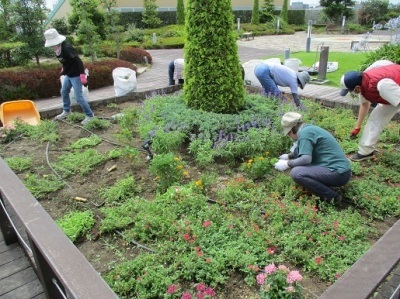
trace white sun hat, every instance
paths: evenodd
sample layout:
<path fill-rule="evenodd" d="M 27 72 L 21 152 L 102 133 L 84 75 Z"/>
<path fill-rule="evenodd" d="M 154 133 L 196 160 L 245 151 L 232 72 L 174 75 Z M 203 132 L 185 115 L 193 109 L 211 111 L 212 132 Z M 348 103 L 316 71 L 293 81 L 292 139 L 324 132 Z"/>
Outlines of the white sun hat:
<path fill-rule="evenodd" d="M 66 38 L 65 36 L 59 34 L 56 29 L 52 28 L 53 29 L 48 29 L 48 30 L 44 32 L 45 40 L 46 38 L 45 47 L 50 47 L 58 45 L 62 43 Z"/>

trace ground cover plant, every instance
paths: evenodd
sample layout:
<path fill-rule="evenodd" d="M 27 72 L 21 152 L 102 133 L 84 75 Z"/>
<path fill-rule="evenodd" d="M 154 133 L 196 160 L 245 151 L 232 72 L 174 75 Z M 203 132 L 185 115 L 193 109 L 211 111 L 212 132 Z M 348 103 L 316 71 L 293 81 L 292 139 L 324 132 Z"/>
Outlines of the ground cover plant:
<path fill-rule="evenodd" d="M 398 122 L 392 122 L 384 131 L 378 144 L 379 150 L 373 161 L 352 164 L 353 176 L 348 185 L 341 189 L 347 202 L 336 207 L 323 203 L 294 183 L 287 172 L 282 173 L 275 170 L 273 164 L 277 156 L 288 151 L 293 141 L 281 136 L 280 117 L 294 108 L 290 102 L 252 94 L 246 95 L 245 107 L 239 114 L 219 114 L 187 109 L 181 94 L 170 96 L 156 96 L 139 103 L 128 103 L 95 108 L 95 113 L 100 119 L 81 127 L 79 115 L 71 115 L 65 122 L 44 120 L 36 127 L 17 124 L 14 129 L 2 129 L 0 153 L 44 207 L 121 298 L 193 298 L 198 294 L 215 298 L 268 298 L 267 285 L 260 283 L 262 275 L 271 270 L 271 264 L 288 268 L 302 276 L 292 276 L 296 295 L 314 299 L 347 270 L 400 216 L 400 177 L 398 172 L 400 157 L 398 133 Z M 317 124 L 333 133 L 347 153 L 357 150 L 357 139 L 350 139 L 348 134 L 355 122 L 352 112 L 344 109 L 333 110 L 304 99 L 306 110 L 302 111 L 306 122 Z M 110 117 L 119 113 L 123 115 L 118 122 L 110 122 Z M 277 279 L 283 289 L 289 286 Z"/>

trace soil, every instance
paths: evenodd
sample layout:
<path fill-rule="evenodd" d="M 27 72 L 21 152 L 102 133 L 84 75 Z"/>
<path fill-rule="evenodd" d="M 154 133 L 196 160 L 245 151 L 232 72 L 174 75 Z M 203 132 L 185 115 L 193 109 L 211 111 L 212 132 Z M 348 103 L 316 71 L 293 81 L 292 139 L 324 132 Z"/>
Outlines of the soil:
<path fill-rule="evenodd" d="M 146 158 L 147 154 L 141 147 L 142 141 L 138 136 L 134 137 L 131 143 L 140 150 L 139 162 L 133 165 L 131 161 L 121 159 L 109 161 L 88 175 L 84 176 L 78 175 L 68 177 L 65 182 L 66 186 L 60 191 L 45 199 L 39 200 L 41 204 L 54 220 L 72 210 L 79 209 L 85 210 L 89 208 L 101 217 L 98 209 L 103 203 L 98 197 L 99 186 L 110 186 L 128 174 L 133 174 L 137 182 L 142 188 L 143 192 L 140 196 L 150 199 L 154 197 L 156 189 L 156 185 L 148 170 Z M 88 137 L 92 134 L 79 125 L 61 121 L 58 127 L 60 139 L 55 144 L 40 143 L 27 138 L 23 138 L 1 147 L 0 154 L 5 158 L 13 156 L 32 156 L 34 163 L 35 174 L 46 175 L 52 173 L 50 165 L 55 162 L 60 155 L 72 151 L 69 147 L 72 142 L 84 137 Z M 88 236 L 78 241 L 76 245 L 98 272 L 103 273 L 107 272 L 111 266 L 124 258 L 133 258 L 138 252 L 137 247 L 124 241 L 120 235 L 100 235 L 96 226 Z M 227 286 L 222 289 L 217 289 L 217 298 L 221 299 L 258 298 L 258 287 L 249 287 L 243 281 L 241 276 L 237 274 L 232 276 Z M 317 277 L 306 275 L 302 284 L 306 298 L 318 298 L 331 284 L 322 281 Z M 98 131 L 94 133 L 109 142 L 104 141 L 95 148 L 102 154 L 118 147 L 115 134 L 119 128 L 115 123 L 109 128 L 103 131 Z M 117 106 L 99 107 L 94 108 L 95 116 L 107 118 L 117 114 L 129 106 L 136 105 L 132 103 L 124 103 Z M 377 222 L 376 226 L 379 232 L 379 237 L 383 234 L 396 222 L 396 218 L 390 218 L 382 222 Z M 77 201 L 76 197 L 86 198 L 87 202 Z M 218 179 L 223 181 L 229 178 L 222 176 Z M 21 179 L 27 174 L 18 174 Z M 372 245 L 377 239 L 371 239 Z"/>

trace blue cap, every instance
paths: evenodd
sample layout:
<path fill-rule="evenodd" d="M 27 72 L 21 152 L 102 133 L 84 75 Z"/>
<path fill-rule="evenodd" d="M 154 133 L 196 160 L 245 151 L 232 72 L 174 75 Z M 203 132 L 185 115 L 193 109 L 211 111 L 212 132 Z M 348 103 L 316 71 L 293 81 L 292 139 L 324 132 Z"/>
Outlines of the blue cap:
<path fill-rule="evenodd" d="M 341 79 L 341 83 L 342 89 L 340 93 L 341 96 L 345 96 L 349 91 L 353 91 L 354 90 L 356 86 L 361 85 L 362 79 L 362 73 L 354 71 L 349 71 L 343 75 Z"/>

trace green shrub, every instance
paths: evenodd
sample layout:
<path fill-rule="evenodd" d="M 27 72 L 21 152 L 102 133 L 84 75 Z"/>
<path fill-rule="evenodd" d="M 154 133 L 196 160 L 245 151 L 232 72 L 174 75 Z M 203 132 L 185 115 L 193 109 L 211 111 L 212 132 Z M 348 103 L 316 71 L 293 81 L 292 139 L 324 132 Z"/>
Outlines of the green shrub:
<path fill-rule="evenodd" d="M 186 19 L 185 25 L 187 40 L 185 47 L 185 81 L 184 87 L 186 104 L 191 108 L 220 113 L 232 113 L 237 112 L 243 107 L 244 101 L 244 88 L 234 31 L 232 28 L 232 16 L 231 1 L 225 0 L 221 0 L 217 2 L 209 1 L 205 2 L 197 0 L 189 0 L 187 4 Z"/>

